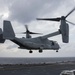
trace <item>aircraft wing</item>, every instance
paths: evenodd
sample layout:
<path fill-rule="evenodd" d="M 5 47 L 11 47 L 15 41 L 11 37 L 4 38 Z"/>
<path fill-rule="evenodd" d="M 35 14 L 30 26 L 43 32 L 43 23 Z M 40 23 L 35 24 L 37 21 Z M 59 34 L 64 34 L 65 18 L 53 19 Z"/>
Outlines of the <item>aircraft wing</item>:
<path fill-rule="evenodd" d="M 52 33 L 42 36 L 43 40 L 44 39 L 55 36 L 61 34 L 60 31 L 57 31 Z"/>

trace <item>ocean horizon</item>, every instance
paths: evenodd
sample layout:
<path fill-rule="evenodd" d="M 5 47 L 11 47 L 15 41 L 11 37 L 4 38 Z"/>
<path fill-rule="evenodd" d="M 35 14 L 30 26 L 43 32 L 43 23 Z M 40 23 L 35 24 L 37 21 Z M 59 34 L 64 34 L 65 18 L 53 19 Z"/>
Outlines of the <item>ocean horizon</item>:
<path fill-rule="evenodd" d="M 35 64 L 46 63 L 50 63 L 63 62 L 71 61 L 75 61 L 75 57 L 52 57 L 48 58 L 50 57 L 46 58 L 48 57 L 43 58 L 45 57 L 41 58 L 43 57 L 39 58 L 26 58 L 22 57 L 24 58 L 20 57 L 22 58 L 18 57 L 0 57 L 0 64 Z"/>

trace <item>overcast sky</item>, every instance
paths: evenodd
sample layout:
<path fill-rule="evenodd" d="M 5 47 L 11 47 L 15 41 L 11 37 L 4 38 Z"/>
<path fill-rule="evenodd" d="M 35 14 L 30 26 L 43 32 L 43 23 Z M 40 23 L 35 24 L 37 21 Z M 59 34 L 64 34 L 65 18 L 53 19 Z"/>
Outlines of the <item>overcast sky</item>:
<path fill-rule="evenodd" d="M 54 22 L 37 21 L 36 18 L 41 17 L 45 17 L 49 18 L 50 17 L 54 17 L 65 16 L 75 5 L 75 0 L 0 0 L 0 28 L 3 28 L 3 20 L 10 20 L 14 29 L 15 33 L 17 33 L 25 31 L 24 25 L 26 24 L 28 25 L 30 30 L 33 31 L 43 33 L 43 35 L 40 35 L 42 36 L 46 34 L 51 33 L 59 29 L 60 23 Z M 17 48 L 18 46 L 10 41 L 9 40 L 5 40 L 7 41 L 3 44 L 0 44 L 0 57 L 75 57 L 75 26 L 74 26 L 70 24 L 69 27 L 70 25 L 70 35 L 69 35 L 70 37 L 69 42 L 68 44 L 64 44 L 61 39 L 61 35 L 59 35 L 48 39 L 50 39 L 58 42 L 61 47 L 61 48 L 57 54 L 54 50 L 53 52 L 53 50 L 43 51 L 44 52 L 40 54 L 38 51 L 33 51 L 33 53 L 31 54 L 29 54 L 29 51 L 25 49 L 26 50 L 19 49 Z M 68 20 L 75 23 L 75 12 L 74 12 L 66 19 Z M 17 37 L 22 37 L 26 35 L 20 35 L 16 34 Z M 39 35 L 34 36 L 32 35 L 34 37 L 39 36 Z"/>

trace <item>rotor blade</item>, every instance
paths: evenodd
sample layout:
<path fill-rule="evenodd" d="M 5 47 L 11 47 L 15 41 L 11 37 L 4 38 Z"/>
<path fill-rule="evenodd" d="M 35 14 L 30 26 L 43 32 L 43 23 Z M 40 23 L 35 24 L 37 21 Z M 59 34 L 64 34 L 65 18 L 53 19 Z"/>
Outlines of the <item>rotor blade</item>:
<path fill-rule="evenodd" d="M 75 6 L 65 17 L 66 18 L 75 10 Z"/>
<path fill-rule="evenodd" d="M 21 32 L 21 34 L 26 34 L 26 32 Z"/>
<path fill-rule="evenodd" d="M 31 34 L 41 34 L 41 33 L 29 32 Z"/>
<path fill-rule="evenodd" d="M 69 21 L 66 20 L 66 22 L 71 23 L 69 24 L 75 25 L 75 23 L 73 23 Z"/>
<path fill-rule="evenodd" d="M 25 25 L 26 31 L 28 31 L 28 25 Z"/>
<path fill-rule="evenodd" d="M 14 33 L 17 34 L 26 34 L 26 32 L 21 32 L 19 33 Z"/>
<path fill-rule="evenodd" d="M 40 34 L 42 33 L 38 33 L 30 32 L 30 31 L 27 33 L 31 34 Z M 22 33 L 18 33 L 21 34 L 25 34 L 28 32 L 20 32 Z"/>
<path fill-rule="evenodd" d="M 52 21 L 60 21 L 61 18 L 37 18 L 37 20 L 41 20 Z"/>

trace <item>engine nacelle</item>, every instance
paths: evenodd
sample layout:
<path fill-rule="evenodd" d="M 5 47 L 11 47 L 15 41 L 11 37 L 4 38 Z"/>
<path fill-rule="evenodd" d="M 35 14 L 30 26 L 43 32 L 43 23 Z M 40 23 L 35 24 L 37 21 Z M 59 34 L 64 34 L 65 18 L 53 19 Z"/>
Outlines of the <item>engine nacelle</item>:
<path fill-rule="evenodd" d="M 61 21 L 60 29 L 62 37 L 62 41 L 65 43 L 68 43 L 69 41 L 69 25 L 65 22 Z"/>

